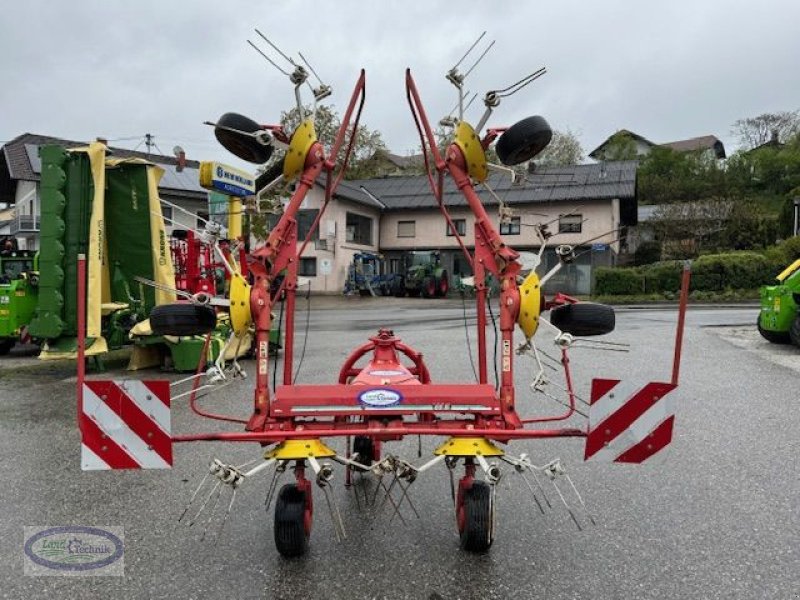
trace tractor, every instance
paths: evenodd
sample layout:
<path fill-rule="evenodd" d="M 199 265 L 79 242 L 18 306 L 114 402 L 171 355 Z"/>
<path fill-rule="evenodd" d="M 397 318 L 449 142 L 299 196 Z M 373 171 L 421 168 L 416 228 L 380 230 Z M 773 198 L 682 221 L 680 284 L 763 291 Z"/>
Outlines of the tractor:
<path fill-rule="evenodd" d="M 363 252 L 354 254 L 352 262 L 349 266 L 343 294 L 348 295 L 357 293 L 362 296 L 375 296 L 379 295 L 388 296 L 394 293 L 402 283 L 402 275 L 385 273 L 385 262 L 382 256 L 374 253 Z"/>
<path fill-rule="evenodd" d="M 421 295 L 426 298 L 439 297 L 445 297 L 449 289 L 449 281 L 447 271 L 441 266 L 440 255 L 439 251 L 412 251 L 405 255 L 404 291 L 410 296 L 417 297 Z"/>
<path fill-rule="evenodd" d="M 18 250 L 15 240 L 7 239 L 0 254 L 0 355 L 5 355 L 12 349 L 18 340 L 26 338 L 27 326 L 33 315 L 37 303 L 39 278 L 38 271 L 38 254 L 31 251 Z"/>
<path fill-rule="evenodd" d="M 764 286 L 760 289 L 761 307 L 757 322 L 757 328 L 762 337 L 770 342 L 778 344 L 785 344 L 791 342 L 800 347 L 800 258 L 776 276 L 776 285 Z"/>

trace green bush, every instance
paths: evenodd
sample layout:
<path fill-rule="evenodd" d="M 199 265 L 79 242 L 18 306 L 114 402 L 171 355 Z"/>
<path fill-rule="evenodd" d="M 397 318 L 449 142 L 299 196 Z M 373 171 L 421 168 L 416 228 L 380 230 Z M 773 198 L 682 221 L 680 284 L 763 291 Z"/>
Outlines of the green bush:
<path fill-rule="evenodd" d="M 683 261 L 662 261 L 639 268 L 644 278 L 645 293 L 662 293 L 666 291 L 674 291 L 680 289 L 683 266 Z"/>
<path fill-rule="evenodd" d="M 729 295 L 733 300 L 737 295 L 736 290 L 752 290 L 769 283 L 774 279 L 776 273 L 772 266 L 774 260 L 755 252 L 733 252 L 731 253 L 704 255 L 693 261 L 692 268 L 691 289 L 698 300 L 706 297 L 698 292 L 708 292 L 718 299 L 723 299 Z M 597 270 L 596 275 L 595 294 L 602 295 L 658 294 L 668 299 L 675 296 L 681 287 L 683 261 L 664 261 L 633 268 L 602 268 Z"/>
<path fill-rule="evenodd" d="M 595 290 L 596 294 L 605 295 L 634 295 L 644 292 L 643 279 L 637 269 L 629 268 L 612 268 L 604 267 L 596 269 L 595 276 Z"/>

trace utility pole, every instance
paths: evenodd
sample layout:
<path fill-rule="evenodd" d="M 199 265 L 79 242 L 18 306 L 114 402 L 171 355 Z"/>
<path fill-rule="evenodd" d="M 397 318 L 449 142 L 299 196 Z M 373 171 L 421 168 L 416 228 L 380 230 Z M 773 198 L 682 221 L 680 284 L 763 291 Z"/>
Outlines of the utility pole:
<path fill-rule="evenodd" d="M 147 148 L 147 156 L 149 157 L 151 153 L 151 147 L 155 144 L 153 140 L 154 135 L 153 137 L 151 134 L 147 133 L 145 135 L 145 144 Z"/>
<path fill-rule="evenodd" d="M 793 199 L 794 210 L 793 229 L 793 235 L 796 236 L 800 233 L 800 196 Z"/>

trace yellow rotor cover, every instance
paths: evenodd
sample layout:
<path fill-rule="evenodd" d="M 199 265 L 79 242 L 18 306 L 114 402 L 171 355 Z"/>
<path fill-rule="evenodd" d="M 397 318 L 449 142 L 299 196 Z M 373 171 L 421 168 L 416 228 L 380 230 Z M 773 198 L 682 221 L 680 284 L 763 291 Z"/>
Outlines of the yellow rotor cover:
<path fill-rule="evenodd" d="M 314 127 L 313 121 L 310 117 L 298 126 L 291 139 L 289 147 L 286 152 L 283 173 L 285 179 L 287 183 L 294 180 L 302 173 L 308 152 L 313 145 L 317 141 L 317 137 Z"/>
<path fill-rule="evenodd" d="M 434 452 L 435 455 L 458 456 L 500 456 L 505 455 L 503 451 L 486 438 L 478 437 L 451 437 L 437 448 Z"/>
<path fill-rule="evenodd" d="M 524 280 L 519 288 L 520 296 L 520 309 L 518 317 L 518 323 L 528 340 L 536 333 L 539 323 L 539 317 L 542 309 L 541 300 L 540 280 L 536 272 L 532 271 Z"/>
<path fill-rule="evenodd" d="M 250 297 L 250 293 L 251 287 L 240 273 L 236 273 L 231 277 L 229 298 L 230 300 L 230 313 L 231 325 L 236 335 L 239 336 L 246 332 L 251 322 Z"/>
<path fill-rule="evenodd" d="M 481 144 L 480 139 L 472 126 L 461 120 L 456 128 L 455 144 L 459 147 L 464 155 L 467 167 L 468 173 L 472 179 L 478 182 L 484 182 L 488 175 L 487 162 L 485 152 Z"/>

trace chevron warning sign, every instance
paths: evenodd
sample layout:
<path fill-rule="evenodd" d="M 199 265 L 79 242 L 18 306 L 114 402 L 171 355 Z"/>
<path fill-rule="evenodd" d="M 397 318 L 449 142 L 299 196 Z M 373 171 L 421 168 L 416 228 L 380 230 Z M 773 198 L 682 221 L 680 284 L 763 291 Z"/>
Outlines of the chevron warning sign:
<path fill-rule="evenodd" d="M 84 382 L 82 408 L 79 420 L 82 440 L 81 463 L 83 470 L 171 468 L 173 462 L 170 420 L 170 394 L 168 381 L 148 381 L 128 380 L 122 381 L 93 380 Z"/>
<path fill-rule="evenodd" d="M 676 385 L 664 382 L 650 382 L 643 386 L 609 379 L 593 379 L 589 412 L 589 428 L 586 441 L 585 460 L 613 462 L 640 463 L 656 453 L 671 442 L 674 419 L 674 409 L 672 399 L 669 395 Z"/>

